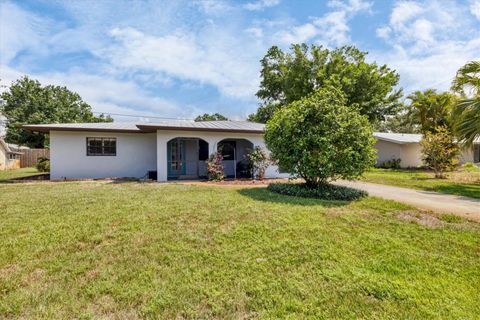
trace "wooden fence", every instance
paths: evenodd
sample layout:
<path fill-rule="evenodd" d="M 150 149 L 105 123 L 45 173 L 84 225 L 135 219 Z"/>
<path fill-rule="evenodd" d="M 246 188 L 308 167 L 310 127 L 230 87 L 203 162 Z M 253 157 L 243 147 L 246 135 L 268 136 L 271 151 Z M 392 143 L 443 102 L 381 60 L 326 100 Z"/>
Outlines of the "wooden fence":
<path fill-rule="evenodd" d="M 23 150 L 19 150 L 23 153 L 20 157 L 20 165 L 22 168 L 35 166 L 39 157 L 45 157 L 50 158 L 50 150 L 48 149 L 21 149 Z"/>

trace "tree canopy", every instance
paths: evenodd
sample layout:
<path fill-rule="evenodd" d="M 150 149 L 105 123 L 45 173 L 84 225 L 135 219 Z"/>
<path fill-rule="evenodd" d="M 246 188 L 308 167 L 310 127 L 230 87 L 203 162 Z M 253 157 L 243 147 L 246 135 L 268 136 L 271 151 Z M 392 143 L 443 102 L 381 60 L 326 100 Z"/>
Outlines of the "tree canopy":
<path fill-rule="evenodd" d="M 197 122 L 208 121 L 223 121 L 228 120 L 228 118 L 221 114 L 217 113 L 211 114 L 206 113 L 198 116 L 193 120 Z"/>
<path fill-rule="evenodd" d="M 90 105 L 83 101 L 79 94 L 69 90 L 65 87 L 49 85 L 43 87 L 37 80 L 33 80 L 25 76 L 15 81 L 0 97 L 6 102 L 0 107 L 0 112 L 7 118 L 6 133 L 6 141 L 35 148 L 43 148 L 48 140 L 46 134 L 42 133 L 35 133 L 19 128 L 20 125 L 29 124 L 38 124 L 82 122 L 109 122 L 113 121 L 111 118 L 103 115 L 97 117 L 93 115 Z"/>
<path fill-rule="evenodd" d="M 456 97 L 452 94 L 447 92 L 439 93 L 432 89 L 430 89 L 423 91 L 415 91 L 406 98 L 411 101 L 407 108 L 407 115 L 410 125 L 418 127 L 420 132 L 424 133 L 429 132 L 434 132 L 439 127 L 451 128 L 452 124 L 451 112 L 456 101 Z"/>
<path fill-rule="evenodd" d="M 468 145 L 471 145 L 475 139 L 480 138 L 480 61 L 471 61 L 459 69 L 453 82 L 452 89 L 461 95 L 461 97 L 455 106 L 453 114 L 455 119 L 454 130 L 457 136 Z"/>
<path fill-rule="evenodd" d="M 312 187 L 321 185 L 339 178 L 350 179 L 358 177 L 367 169 L 374 165 L 375 159 L 375 152 L 373 146 L 375 142 L 372 133 L 372 129 L 367 117 L 347 105 L 347 97 L 341 90 L 332 86 L 327 86 L 304 98 L 279 109 L 267 123 L 266 128 L 265 139 L 267 146 L 272 153 L 272 158 L 278 161 L 279 166 L 286 171 L 304 178 L 308 185 Z"/>
<path fill-rule="evenodd" d="M 330 50 L 322 47 L 313 45 L 310 47 L 305 44 L 292 45 L 290 52 L 285 52 L 276 46 L 271 47 L 261 61 L 261 81 L 260 88 L 256 95 L 261 101 L 261 105 L 255 114 L 249 115 L 249 120 L 264 123 L 272 117 L 274 112 L 291 103 L 307 96 L 313 92 L 328 85 L 332 85 L 340 89 L 345 93 L 346 105 L 354 108 L 367 117 L 372 122 L 383 120 L 385 116 L 395 114 L 402 94 L 401 90 L 395 88 L 399 80 L 399 75 L 385 65 L 380 66 L 375 63 L 366 62 L 367 53 L 350 46 Z"/>

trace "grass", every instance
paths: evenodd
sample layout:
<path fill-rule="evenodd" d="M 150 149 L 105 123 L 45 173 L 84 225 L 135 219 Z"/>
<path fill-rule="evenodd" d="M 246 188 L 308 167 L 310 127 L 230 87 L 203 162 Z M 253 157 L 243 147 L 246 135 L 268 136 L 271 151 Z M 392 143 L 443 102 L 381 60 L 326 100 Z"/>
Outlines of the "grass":
<path fill-rule="evenodd" d="M 465 221 L 439 221 L 438 225 L 421 223 L 420 213 L 405 205 L 375 198 L 367 198 L 354 202 L 331 202 L 278 195 L 261 188 L 190 186 L 177 184 L 84 182 L 80 183 L 50 183 L 0 184 L 0 318 L 53 318 L 57 319 L 136 318 L 172 319 L 219 318 L 288 318 L 349 319 L 356 318 L 395 319 L 476 318 L 480 312 L 480 267 L 480 225 Z"/>
<path fill-rule="evenodd" d="M 36 168 L 32 167 L 29 167 L 25 168 L 9 170 L 6 170 L 0 171 L 0 182 L 4 182 L 11 179 L 19 178 L 36 175 L 43 174 L 45 173 L 43 172 L 39 172 Z"/>
<path fill-rule="evenodd" d="M 419 170 L 395 169 L 372 169 L 364 174 L 364 181 L 369 182 L 411 188 L 415 189 L 439 192 L 474 198 L 480 198 L 480 171 L 464 170 L 461 169 L 455 172 L 448 173 L 448 179 L 436 179 L 431 172 Z"/>

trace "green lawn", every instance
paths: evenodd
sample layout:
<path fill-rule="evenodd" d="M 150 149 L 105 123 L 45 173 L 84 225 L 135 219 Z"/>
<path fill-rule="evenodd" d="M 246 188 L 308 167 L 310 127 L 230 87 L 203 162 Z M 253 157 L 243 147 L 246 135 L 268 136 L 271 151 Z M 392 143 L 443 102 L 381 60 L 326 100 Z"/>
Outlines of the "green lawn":
<path fill-rule="evenodd" d="M 0 318 L 47 318 L 51 319 L 142 318 L 213 318 L 220 319 L 258 318 L 429 319 L 474 319 L 480 314 L 480 225 L 450 216 L 437 218 L 420 213 L 409 207 L 390 201 L 372 198 L 350 203 L 330 202 L 276 195 L 263 188 L 240 189 L 235 187 L 191 186 L 177 184 L 100 182 L 56 183 L 0 184 Z"/>
<path fill-rule="evenodd" d="M 25 168 L 10 170 L 4 170 L 0 171 L 0 182 L 4 182 L 4 181 L 12 179 L 41 174 L 44 174 L 44 172 L 39 172 L 36 168 L 32 167 L 27 167 L 29 168 Z"/>
<path fill-rule="evenodd" d="M 435 179 L 433 173 L 419 170 L 393 169 L 373 169 L 364 174 L 363 181 L 382 184 L 425 190 L 476 198 L 480 198 L 480 171 L 478 172 L 459 170 L 460 171 L 450 173 L 448 179 Z"/>

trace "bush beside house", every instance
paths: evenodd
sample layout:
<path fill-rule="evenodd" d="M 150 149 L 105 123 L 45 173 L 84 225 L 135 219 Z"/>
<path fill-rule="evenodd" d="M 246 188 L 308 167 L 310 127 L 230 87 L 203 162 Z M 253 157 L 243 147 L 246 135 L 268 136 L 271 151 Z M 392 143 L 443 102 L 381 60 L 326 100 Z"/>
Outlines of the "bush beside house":
<path fill-rule="evenodd" d="M 292 103 L 276 112 L 271 120 L 267 122 L 265 139 L 273 158 L 278 161 L 279 166 L 289 172 L 304 179 L 308 188 L 323 188 L 331 181 L 338 179 L 353 179 L 361 176 L 363 172 L 374 165 L 375 161 L 374 139 L 372 133 L 372 129 L 367 117 L 360 115 L 358 111 L 351 107 L 346 106 L 346 100 L 344 94 L 338 89 L 328 86 L 301 100 Z"/>

